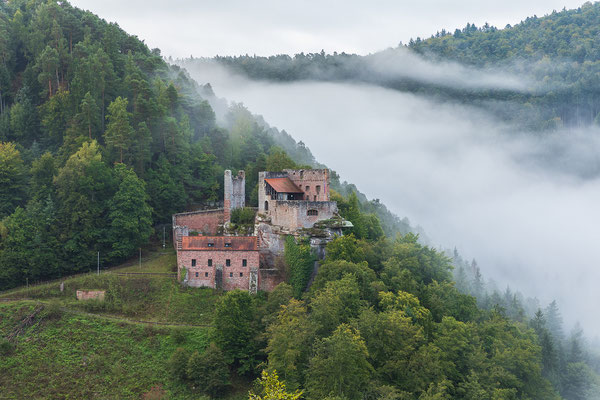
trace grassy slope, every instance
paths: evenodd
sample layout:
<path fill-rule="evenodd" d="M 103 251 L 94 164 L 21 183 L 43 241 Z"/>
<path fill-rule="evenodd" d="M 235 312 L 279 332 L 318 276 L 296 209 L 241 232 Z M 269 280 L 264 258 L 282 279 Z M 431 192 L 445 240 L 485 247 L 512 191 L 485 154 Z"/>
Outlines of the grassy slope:
<path fill-rule="evenodd" d="M 16 325 L 41 302 L 45 308 L 17 340 L 13 351 L 7 355 L 0 355 L 0 398 L 18 399 L 31 398 L 78 398 L 117 399 L 140 398 L 157 385 L 172 399 L 199 398 L 187 386 L 173 382 L 166 373 L 166 362 L 176 347 L 184 347 L 191 351 L 204 349 L 208 342 L 210 327 L 195 327 L 161 326 L 130 322 L 134 319 L 179 324 L 210 324 L 214 304 L 219 295 L 214 290 L 183 288 L 172 278 L 156 277 L 127 277 L 104 273 L 99 276 L 92 274 L 65 279 L 65 290 L 61 294 L 58 281 L 28 288 L 20 288 L 0 294 L 0 298 L 19 298 L 23 300 L 0 303 L 0 337 L 7 337 Z M 142 272 L 170 272 L 174 261 L 174 252 L 166 252 L 143 264 Z M 82 289 L 107 289 L 107 301 L 103 303 L 91 302 L 78 302 L 75 298 L 75 290 Z M 247 398 L 247 382 L 239 382 L 230 395 L 230 399 Z M 138 272 L 138 265 L 111 270 Z"/>

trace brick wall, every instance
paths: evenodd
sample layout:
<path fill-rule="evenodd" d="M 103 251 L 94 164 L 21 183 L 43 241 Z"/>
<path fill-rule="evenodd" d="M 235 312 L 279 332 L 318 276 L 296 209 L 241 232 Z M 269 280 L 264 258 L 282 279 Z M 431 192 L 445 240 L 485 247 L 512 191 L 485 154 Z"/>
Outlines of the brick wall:
<path fill-rule="evenodd" d="M 283 277 L 277 269 L 260 269 L 259 272 L 259 290 L 269 292 L 273 291 L 275 287 L 284 281 Z"/>
<path fill-rule="evenodd" d="M 259 268 L 259 253 L 257 250 L 251 251 L 233 251 L 213 250 L 209 251 L 189 250 L 180 250 L 177 255 L 178 271 L 185 267 L 187 271 L 188 285 L 197 287 L 202 286 L 215 287 L 215 279 L 217 271 L 217 267 L 222 267 L 222 281 L 224 290 L 232 290 L 238 288 L 248 291 L 249 285 L 250 268 Z M 196 265 L 192 267 L 192 260 L 196 259 Z M 207 265 L 210 258 L 212 261 L 212 266 Z M 230 266 L 225 265 L 228 258 L 230 261 Z M 245 258 L 247 262 L 246 266 L 242 266 Z"/>
<path fill-rule="evenodd" d="M 291 181 L 292 180 L 305 194 L 305 199 L 311 201 L 329 201 L 329 171 L 326 169 L 317 169 L 313 170 L 284 170 Z"/>
<path fill-rule="evenodd" d="M 223 223 L 224 219 L 224 209 L 215 209 L 217 210 L 200 211 L 176 214 L 173 217 L 173 226 L 187 226 L 190 231 L 196 231 L 204 235 L 217 235 L 220 227 Z"/>
<path fill-rule="evenodd" d="M 77 290 L 76 295 L 77 299 L 80 300 L 98 300 L 103 301 L 105 298 L 105 291 L 103 290 Z"/>

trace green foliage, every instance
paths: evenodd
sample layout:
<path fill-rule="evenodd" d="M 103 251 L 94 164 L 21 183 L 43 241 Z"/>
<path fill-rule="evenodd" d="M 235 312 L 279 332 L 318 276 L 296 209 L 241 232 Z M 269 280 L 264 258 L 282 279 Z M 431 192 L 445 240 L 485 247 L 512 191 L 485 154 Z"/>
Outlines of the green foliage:
<path fill-rule="evenodd" d="M 328 282 L 335 281 L 341 279 L 347 275 L 353 276 L 358 284 L 361 298 L 374 300 L 376 293 L 373 293 L 371 285 L 376 279 L 376 275 L 374 271 L 368 267 L 368 263 L 364 262 L 357 264 L 343 260 L 340 260 L 327 262 L 320 266 L 310 290 L 314 292 L 324 288 Z"/>
<path fill-rule="evenodd" d="M 289 281 L 293 288 L 295 297 L 299 299 L 306 287 L 310 279 L 316 258 L 312 252 L 310 246 L 306 243 L 296 243 L 296 239 L 290 235 L 285 238 L 285 245 L 284 256 L 285 262 L 288 268 L 289 277 Z"/>
<path fill-rule="evenodd" d="M 109 239 L 112 243 L 111 257 L 117 259 L 123 259 L 147 242 L 152 232 L 152 221 L 151 217 L 152 211 L 149 205 L 144 182 L 137 177 L 134 171 L 121 164 L 115 166 L 114 171 L 118 184 L 118 190 L 109 202 L 109 212 L 110 228 Z"/>
<path fill-rule="evenodd" d="M 190 358 L 188 352 L 183 347 L 178 347 L 168 360 L 167 367 L 169 373 L 172 379 L 183 382 L 187 380 L 187 373 L 188 361 Z"/>
<path fill-rule="evenodd" d="M 341 323 L 347 323 L 358 315 L 360 307 L 363 303 L 360 297 L 360 290 L 356 278 L 352 275 L 344 275 L 342 279 L 329 282 L 326 283 L 325 288 L 317 292 L 310 302 L 311 312 L 310 316 L 316 327 L 317 332 L 320 336 L 324 336 L 335 330 Z"/>
<path fill-rule="evenodd" d="M 243 208 L 239 208 L 235 209 L 231 212 L 231 222 L 235 224 L 242 225 L 253 225 L 256 213 L 252 208 L 247 207 Z"/>
<path fill-rule="evenodd" d="M 128 101 L 129 100 L 118 97 L 108 106 L 108 116 L 107 114 L 108 124 L 104 136 L 105 141 L 107 144 L 109 149 L 117 149 L 119 154 L 118 161 L 123 164 L 124 156 L 124 152 L 126 152 L 131 144 L 134 131 L 130 124 L 131 114 L 127 111 Z"/>
<path fill-rule="evenodd" d="M 256 308 L 251 295 L 247 292 L 239 290 L 234 290 L 224 294 L 217 304 L 215 309 L 214 318 L 214 333 L 213 337 L 216 344 L 222 349 L 228 364 L 233 364 L 241 374 L 252 373 L 258 363 L 255 337 L 257 333 Z"/>
<path fill-rule="evenodd" d="M 347 233 L 352 234 L 359 239 L 364 239 L 372 241 L 376 240 L 384 236 L 384 232 L 379 219 L 375 214 L 365 213 L 361 210 L 361 206 L 356 192 L 352 191 L 347 198 L 344 198 L 335 192 L 331 199 L 337 201 L 340 214 L 342 217 L 350 221 L 354 226 L 348 230 Z"/>
<path fill-rule="evenodd" d="M 69 397 L 74 398 L 91 398 L 95 396 L 106 398 L 141 398 L 154 387 L 160 386 L 169 398 L 195 398 L 193 392 L 186 385 L 172 381 L 169 377 L 166 361 L 176 349 L 170 337 L 171 327 L 146 330 L 143 325 L 68 312 L 59 319 L 37 318 L 35 328 L 26 328 L 25 333 L 19 336 L 14 344 L 14 351 L 0 357 L 0 384 L 3 396 L 20 399 Z M 35 304 L 26 302 L 0 304 L 0 336 L 6 337 L 22 319 L 33 311 Z M 205 328 L 192 328 L 187 330 L 186 351 L 207 346 L 207 333 Z M 60 378 L 49 379 L 56 371 L 60 371 Z"/>
<path fill-rule="evenodd" d="M 311 359 L 306 384 L 308 399 L 322 399 L 329 395 L 336 395 L 350 400 L 363 398 L 363 393 L 366 389 L 374 370 L 367 360 L 368 356 L 367 348 L 359 333 L 343 323 L 328 337 L 317 342 L 315 346 L 314 355 Z"/>
<path fill-rule="evenodd" d="M 12 213 L 17 206 L 24 204 L 26 183 L 26 170 L 21 156 L 14 143 L 0 143 L 0 218 Z"/>
<path fill-rule="evenodd" d="M 222 351 L 212 342 L 201 355 L 197 350 L 191 355 L 187 363 L 186 373 L 188 378 L 193 386 L 201 391 L 214 397 L 216 397 L 224 392 L 229 385 L 229 370 Z"/>
<path fill-rule="evenodd" d="M 0 355 L 4 356 L 8 356 L 14 351 L 14 347 L 12 343 L 5 338 L 0 338 Z"/>
<path fill-rule="evenodd" d="M 406 290 L 406 278 L 413 279 L 419 283 L 428 284 L 434 281 L 441 282 L 448 281 L 452 278 L 450 272 L 453 268 L 449 258 L 442 253 L 432 248 L 423 245 L 418 242 L 418 236 L 411 234 L 407 234 L 396 239 L 393 245 L 390 258 L 384 262 L 384 269 L 382 275 L 383 280 L 390 288 L 397 289 Z M 409 272 L 409 277 L 402 273 Z"/>
<path fill-rule="evenodd" d="M 314 339 L 314 330 L 308 316 L 307 310 L 303 302 L 292 299 L 287 305 L 282 305 L 275 322 L 266 329 L 269 339 L 266 350 L 268 357 L 269 369 L 279 371 L 282 377 L 292 389 L 300 387 L 304 381 L 304 374 L 307 369 L 311 345 Z"/>
<path fill-rule="evenodd" d="M 280 148 L 276 147 L 272 147 L 266 160 L 266 171 L 279 172 L 285 169 L 293 169 L 297 168 L 296 163 Z"/>
<path fill-rule="evenodd" d="M 284 382 L 280 381 L 276 371 L 270 373 L 263 370 L 261 376 L 259 383 L 261 387 L 262 392 L 260 395 L 250 392 L 249 397 L 250 400 L 299 400 L 302 396 L 302 391 L 297 390 L 293 393 L 289 393 Z"/>

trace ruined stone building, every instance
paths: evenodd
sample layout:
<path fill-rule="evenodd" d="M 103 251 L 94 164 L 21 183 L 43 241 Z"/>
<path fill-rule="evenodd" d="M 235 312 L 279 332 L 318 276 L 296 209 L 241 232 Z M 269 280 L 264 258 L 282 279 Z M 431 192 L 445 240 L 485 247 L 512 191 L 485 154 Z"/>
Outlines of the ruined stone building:
<path fill-rule="evenodd" d="M 259 172 L 259 188 L 258 193 L 259 213 L 269 217 L 271 224 L 276 225 L 292 233 L 301 228 L 312 228 L 316 222 L 333 218 L 338 211 L 336 202 L 329 201 L 329 174 L 327 168 L 318 170 L 285 170 L 281 172 Z"/>
<path fill-rule="evenodd" d="M 222 209 L 208 210 L 173 214 L 173 229 L 174 241 L 177 252 L 178 278 L 186 285 L 197 287 L 209 287 L 229 290 L 238 288 L 255 292 L 259 290 L 271 290 L 285 278 L 277 266 L 277 258 L 283 255 L 285 236 L 290 235 L 307 238 L 319 256 L 323 257 L 325 245 L 337 235 L 342 235 L 342 228 L 352 225 L 338 216 L 336 202 L 329 201 L 329 170 L 285 170 L 281 172 L 260 172 L 258 186 L 259 206 L 252 233 L 244 234 L 231 230 L 231 211 L 245 206 L 245 174 L 242 170 L 234 178 L 229 170 L 224 173 L 224 201 Z"/>

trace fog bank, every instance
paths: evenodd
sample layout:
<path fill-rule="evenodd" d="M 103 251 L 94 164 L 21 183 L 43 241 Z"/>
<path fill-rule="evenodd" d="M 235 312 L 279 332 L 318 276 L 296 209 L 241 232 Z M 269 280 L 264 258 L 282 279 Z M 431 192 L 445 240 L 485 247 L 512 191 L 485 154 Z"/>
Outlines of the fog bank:
<path fill-rule="evenodd" d="M 217 95 L 245 104 L 252 112 L 263 115 L 266 121 L 307 144 L 317 159 L 338 172 L 342 178 L 356 184 L 368 197 L 380 199 L 394 212 L 423 227 L 433 242 L 445 248 L 457 247 L 464 257 L 477 259 L 487 280 L 493 278 L 500 288 L 507 284 L 529 296 L 537 296 L 544 305 L 553 299 L 558 299 L 567 327 L 579 319 L 590 335 L 600 334 L 600 322 L 595 317 L 596 306 L 600 301 L 597 285 L 600 280 L 600 224 L 600 132 L 594 129 L 538 135 L 523 133 L 477 109 L 449 103 L 440 104 L 418 96 L 367 85 L 309 82 L 286 84 L 256 83 L 230 74 L 220 68 L 199 64 L 198 68 L 188 70 L 199 83 L 210 82 Z"/>

